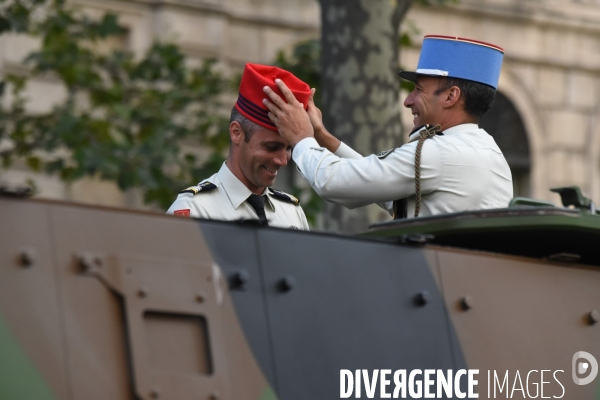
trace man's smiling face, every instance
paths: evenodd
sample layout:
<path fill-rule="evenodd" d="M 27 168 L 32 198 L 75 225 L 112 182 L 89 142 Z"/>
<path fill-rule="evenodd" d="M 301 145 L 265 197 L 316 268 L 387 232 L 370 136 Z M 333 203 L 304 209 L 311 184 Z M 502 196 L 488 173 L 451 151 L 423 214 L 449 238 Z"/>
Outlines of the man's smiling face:
<path fill-rule="evenodd" d="M 413 122 L 415 127 L 421 126 L 425 124 L 429 124 L 434 125 L 439 123 L 440 114 L 443 109 L 442 104 L 442 95 L 445 90 L 441 91 L 440 93 L 436 93 L 439 87 L 442 78 L 418 75 L 414 88 L 404 101 L 404 106 L 411 109 L 413 116 Z"/>
<path fill-rule="evenodd" d="M 274 184 L 278 171 L 282 167 L 286 166 L 291 156 L 291 147 L 277 132 L 261 127 L 252 134 L 248 142 L 244 140 L 240 141 L 239 166 L 241 171 L 246 181 L 244 183 L 252 192 L 256 193 L 260 192 L 262 188 L 269 187 Z"/>

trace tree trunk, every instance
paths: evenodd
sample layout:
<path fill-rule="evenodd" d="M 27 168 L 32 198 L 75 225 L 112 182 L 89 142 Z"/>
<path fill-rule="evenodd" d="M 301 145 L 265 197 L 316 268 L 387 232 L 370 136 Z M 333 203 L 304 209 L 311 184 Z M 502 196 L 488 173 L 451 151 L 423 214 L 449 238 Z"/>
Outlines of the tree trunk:
<path fill-rule="evenodd" d="M 414 0 L 320 0 L 322 20 L 322 97 L 324 124 L 330 132 L 363 155 L 368 155 L 400 145 L 402 141 L 399 108 L 399 78 L 397 74 L 399 67 L 398 59 L 399 49 L 399 25 Z M 355 210 L 349 210 L 340 205 L 326 203 L 324 229 L 346 233 L 354 233 L 366 230 L 369 224 L 378 219 L 378 213 L 366 206 Z"/>

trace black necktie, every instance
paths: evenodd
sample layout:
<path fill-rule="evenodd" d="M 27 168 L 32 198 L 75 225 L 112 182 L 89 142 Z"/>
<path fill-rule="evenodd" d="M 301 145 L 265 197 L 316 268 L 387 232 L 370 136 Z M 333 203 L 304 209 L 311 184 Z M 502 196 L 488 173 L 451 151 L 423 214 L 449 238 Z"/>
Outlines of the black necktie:
<path fill-rule="evenodd" d="M 265 208 L 264 202 L 265 204 L 265 197 L 263 196 L 258 195 L 254 194 L 251 194 L 247 200 L 247 201 L 252 207 L 256 212 L 258 216 L 260 221 L 263 221 L 268 225 L 264 206 Z"/>

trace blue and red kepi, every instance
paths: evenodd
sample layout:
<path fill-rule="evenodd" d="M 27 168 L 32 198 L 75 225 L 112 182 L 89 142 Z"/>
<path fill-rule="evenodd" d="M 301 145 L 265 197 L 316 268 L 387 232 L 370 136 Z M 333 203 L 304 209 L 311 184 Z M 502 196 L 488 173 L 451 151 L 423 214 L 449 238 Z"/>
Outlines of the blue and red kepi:
<path fill-rule="evenodd" d="M 485 42 L 453 36 L 433 35 L 424 36 L 417 71 L 399 71 L 399 77 L 415 82 L 418 75 L 437 76 L 444 77 L 459 78 L 482 83 L 497 89 L 504 52 L 501 47 Z"/>

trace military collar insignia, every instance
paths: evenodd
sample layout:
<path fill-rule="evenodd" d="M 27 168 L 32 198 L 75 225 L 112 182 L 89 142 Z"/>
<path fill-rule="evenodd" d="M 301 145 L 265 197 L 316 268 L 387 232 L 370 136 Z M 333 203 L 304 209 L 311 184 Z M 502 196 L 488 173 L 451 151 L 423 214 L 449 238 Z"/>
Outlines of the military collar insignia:
<path fill-rule="evenodd" d="M 205 181 L 196 186 L 192 186 L 185 189 L 180 192 L 181 193 L 190 193 L 194 195 L 195 195 L 201 192 L 205 192 L 210 191 L 217 188 L 217 186 L 211 182 Z"/>
<path fill-rule="evenodd" d="M 426 129 L 428 130 L 434 127 L 434 125 L 429 124 L 425 124 L 423 125 L 422 125 L 413 129 L 409 135 L 409 136 L 415 133 L 418 133 L 424 129 Z M 443 135 L 443 132 L 439 131 L 440 132 L 436 132 L 437 135 Z"/>
<path fill-rule="evenodd" d="M 384 151 L 381 152 L 375 155 L 380 159 L 384 159 L 385 158 L 395 150 L 397 148 L 394 148 Z"/>
<path fill-rule="evenodd" d="M 424 124 L 424 125 L 414 128 L 409 135 L 409 142 L 412 142 L 418 140 L 420 136 L 420 132 L 425 129 L 425 130 L 429 130 L 434 126 L 429 124 Z M 445 134 L 444 133 L 440 131 L 435 133 L 438 136 L 442 136 Z"/>
<path fill-rule="evenodd" d="M 269 192 L 271 193 L 273 197 L 279 200 L 294 204 L 298 206 L 300 203 L 299 199 L 291 195 L 281 191 L 270 188 L 269 187 Z"/>

